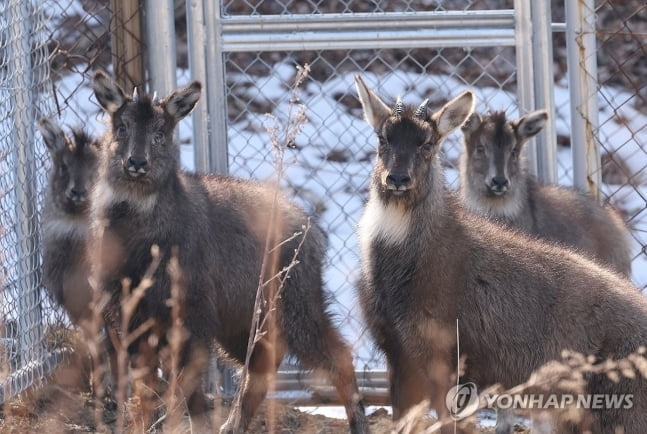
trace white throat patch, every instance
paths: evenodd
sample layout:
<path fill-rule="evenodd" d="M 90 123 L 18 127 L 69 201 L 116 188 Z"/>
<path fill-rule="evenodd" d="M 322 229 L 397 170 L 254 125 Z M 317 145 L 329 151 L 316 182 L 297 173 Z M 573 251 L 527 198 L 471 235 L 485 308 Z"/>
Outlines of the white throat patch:
<path fill-rule="evenodd" d="M 473 192 L 470 188 L 461 188 L 461 194 L 463 203 L 470 212 L 489 218 L 495 218 L 512 220 L 518 217 L 523 210 L 525 200 L 520 196 L 518 188 L 508 192 L 502 197 L 487 198 L 477 192 Z"/>
<path fill-rule="evenodd" d="M 109 184 L 104 181 L 100 181 L 96 187 L 94 200 L 92 202 L 97 209 L 93 209 L 93 216 L 96 218 L 101 215 L 96 212 L 100 212 L 105 209 L 114 204 L 124 201 L 139 212 L 144 214 L 150 212 L 154 207 L 157 201 L 157 194 L 152 194 L 145 197 L 144 198 L 124 192 L 115 191 Z"/>
<path fill-rule="evenodd" d="M 43 223 L 43 232 L 46 239 L 52 240 L 74 238 L 81 239 L 87 237 L 89 225 L 85 218 L 70 218 L 63 217 L 57 218 L 49 219 Z"/>
<path fill-rule="evenodd" d="M 396 205 L 384 205 L 377 197 L 371 197 L 368 202 L 358 225 L 358 232 L 363 251 L 365 246 L 368 247 L 373 240 L 379 239 L 391 245 L 397 245 L 402 243 L 408 237 L 411 221 L 411 213 L 405 210 L 404 207 Z"/>

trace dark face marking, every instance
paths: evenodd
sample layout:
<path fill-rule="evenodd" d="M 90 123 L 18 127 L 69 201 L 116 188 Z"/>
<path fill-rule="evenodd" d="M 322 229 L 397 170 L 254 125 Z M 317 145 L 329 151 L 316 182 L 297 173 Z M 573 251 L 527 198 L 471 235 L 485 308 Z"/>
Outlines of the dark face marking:
<path fill-rule="evenodd" d="M 443 139 L 462 124 L 472 114 L 474 103 L 474 94 L 467 90 L 449 101 L 438 111 L 430 116 L 427 112 L 427 99 L 415 108 L 402 106 L 399 97 L 394 108 L 390 108 L 380 97 L 370 90 L 360 76 L 356 74 L 355 81 L 356 87 L 366 120 L 373 128 L 378 137 L 378 156 L 372 175 L 372 183 L 373 191 L 377 192 L 381 201 L 385 203 L 393 201 L 412 208 L 421 200 L 427 197 L 432 190 L 441 191 L 443 179 L 440 166 L 437 162 L 437 154 Z"/>
<path fill-rule="evenodd" d="M 504 112 L 497 112 L 481 118 L 474 123 L 470 122 L 463 130 L 467 155 L 467 174 L 471 187 L 489 197 L 501 196 L 506 194 L 517 182 L 518 175 L 522 170 L 519 156 L 523 145 L 522 141 L 518 140 L 514 130 L 507 120 Z"/>
<path fill-rule="evenodd" d="M 179 166 L 179 147 L 173 143 L 173 133 L 176 126 L 175 119 L 166 113 L 161 105 L 153 102 L 149 95 L 140 95 L 136 101 L 128 100 L 112 117 L 112 143 L 107 154 L 108 162 L 108 179 L 115 187 L 131 189 L 142 194 L 150 194 L 155 190 L 156 186 L 165 181 Z"/>
<path fill-rule="evenodd" d="M 385 120 L 378 132 L 378 155 L 374 173 L 374 183 L 385 201 L 416 202 L 420 196 L 426 193 L 431 162 L 438 150 L 440 138 L 433 123 L 415 116 L 413 108 L 407 107 L 400 116 L 396 115 L 390 117 Z"/>
<path fill-rule="evenodd" d="M 74 130 L 72 139 L 65 137 L 65 147 L 52 154 L 52 166 L 50 174 L 50 193 L 56 207 L 71 215 L 86 213 L 89 208 L 89 195 L 96 181 L 99 158 L 99 148 L 97 142 L 81 130 Z"/>
<path fill-rule="evenodd" d="M 94 74 L 93 83 L 95 95 L 106 111 L 111 114 L 111 126 L 112 138 L 105 154 L 107 161 L 107 182 L 114 188 L 132 196 L 148 196 L 155 192 L 157 188 L 174 174 L 179 169 L 179 147 L 173 143 L 173 133 L 178 122 L 191 111 L 199 99 L 202 85 L 196 81 L 186 87 L 175 90 L 164 100 L 159 101 L 146 94 L 142 95 L 136 93 L 134 98 L 126 97 L 122 89 L 106 74 L 100 71 Z"/>

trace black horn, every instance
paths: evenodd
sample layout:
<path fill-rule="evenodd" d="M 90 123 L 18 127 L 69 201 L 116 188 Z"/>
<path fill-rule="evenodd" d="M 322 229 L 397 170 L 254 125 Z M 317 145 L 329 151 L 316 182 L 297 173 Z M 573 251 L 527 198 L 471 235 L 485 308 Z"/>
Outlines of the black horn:
<path fill-rule="evenodd" d="M 403 102 L 402 101 L 401 97 L 398 97 L 396 101 L 395 105 L 393 109 L 393 114 L 399 116 L 403 114 L 404 110 Z"/>
<path fill-rule="evenodd" d="M 429 99 L 425 99 L 418 107 L 415 112 L 416 117 L 421 119 L 425 119 L 427 114 L 427 108 L 429 103 Z"/>

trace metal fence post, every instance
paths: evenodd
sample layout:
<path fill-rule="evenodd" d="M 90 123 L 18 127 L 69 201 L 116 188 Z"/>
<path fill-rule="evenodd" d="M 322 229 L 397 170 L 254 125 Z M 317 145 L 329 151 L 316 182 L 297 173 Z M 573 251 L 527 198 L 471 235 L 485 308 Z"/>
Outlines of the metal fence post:
<path fill-rule="evenodd" d="M 205 60 L 206 52 L 206 28 L 204 16 L 204 6 L 202 0 L 186 0 L 186 6 L 189 60 L 189 65 L 191 73 L 193 79 L 198 80 L 205 86 L 207 82 L 206 62 Z M 194 162 L 195 170 L 202 173 L 209 172 L 209 128 L 208 107 L 206 101 L 209 97 L 208 89 L 207 87 L 202 103 L 198 104 L 192 115 L 194 154 Z"/>
<path fill-rule="evenodd" d="M 189 60 L 192 77 L 202 82 L 206 88 L 203 103 L 199 105 L 193 113 L 194 159 L 196 171 L 224 174 L 228 173 L 227 105 L 225 78 L 224 54 L 221 50 L 221 0 L 186 0 L 189 46 Z M 235 370 L 228 368 L 213 358 L 208 373 L 210 387 L 220 383 L 220 390 L 215 391 L 225 397 L 232 397 L 236 391 Z"/>
<path fill-rule="evenodd" d="M 227 102 L 224 64 L 222 46 L 222 31 L 221 2 L 217 0 L 186 0 L 187 19 L 189 26 L 189 61 L 193 78 L 201 81 L 206 87 L 204 102 L 194 111 L 193 120 L 193 127 L 195 143 L 195 167 L 197 171 L 224 174 L 228 173 Z"/>
<path fill-rule="evenodd" d="M 551 5 L 549 1 L 532 1 L 531 11 L 532 15 L 532 48 L 534 83 L 534 109 L 547 109 L 549 115 L 548 122 L 540 134 L 536 138 L 537 176 L 543 183 L 555 183 L 557 177 L 556 158 L 556 139 L 555 122 L 553 56 L 551 14 Z"/>
<path fill-rule="evenodd" d="M 221 13 L 222 5 L 221 0 L 202 0 L 205 7 L 204 12 L 206 19 L 209 24 L 206 28 L 206 46 L 207 82 L 210 89 L 210 94 L 207 101 L 210 120 L 210 141 L 209 168 L 212 173 L 228 174 L 227 103 L 224 58 L 224 52 L 220 49 L 222 45 L 222 17 Z"/>
<path fill-rule="evenodd" d="M 597 82 L 596 37 L 595 28 L 595 12 L 593 0 L 565 1 L 566 23 L 566 35 L 568 76 L 571 110 L 571 150 L 572 148 L 574 186 L 584 191 L 588 191 L 599 200 L 599 189 L 601 182 L 600 155 L 596 136 L 598 129 Z"/>
<path fill-rule="evenodd" d="M 209 172 L 227 174 L 229 169 L 228 159 L 227 110 L 226 74 L 224 62 L 224 52 L 220 49 L 222 45 L 222 0 L 203 0 L 205 7 L 204 14 L 210 25 L 206 27 L 206 48 L 207 78 L 211 91 L 207 101 L 210 120 Z M 222 395 L 226 397 L 234 397 L 237 388 L 236 370 L 218 363 L 221 374 Z"/>
<path fill-rule="evenodd" d="M 155 91 L 161 96 L 166 95 L 176 88 L 176 48 L 174 18 L 174 5 L 173 0 L 146 0 L 145 7 L 146 28 L 148 64 L 148 77 L 150 81 L 150 92 Z"/>
<path fill-rule="evenodd" d="M 517 80 L 518 110 L 520 115 L 527 113 L 535 109 L 535 92 L 533 60 L 532 41 L 533 26 L 531 18 L 531 9 L 530 0 L 514 0 L 516 52 Z M 528 171 L 532 174 L 537 175 L 538 171 L 536 144 L 534 140 L 530 140 L 525 146 L 525 154 L 527 159 Z"/>
<path fill-rule="evenodd" d="M 29 13 L 30 3 L 19 0 L 10 0 L 7 7 L 8 14 L 7 19 L 10 24 L 9 63 L 13 93 L 12 104 L 15 109 L 10 114 L 13 118 L 12 138 L 13 142 L 13 161 L 15 173 L 14 195 L 17 268 L 16 287 L 18 304 L 17 325 L 20 365 L 24 366 L 32 359 L 38 360 L 42 353 L 41 343 L 42 339 L 39 287 L 40 283 L 40 262 L 38 233 L 37 192 L 36 183 L 34 131 L 35 121 L 35 100 L 32 87 L 33 79 L 33 71 L 31 60 L 30 27 Z"/>

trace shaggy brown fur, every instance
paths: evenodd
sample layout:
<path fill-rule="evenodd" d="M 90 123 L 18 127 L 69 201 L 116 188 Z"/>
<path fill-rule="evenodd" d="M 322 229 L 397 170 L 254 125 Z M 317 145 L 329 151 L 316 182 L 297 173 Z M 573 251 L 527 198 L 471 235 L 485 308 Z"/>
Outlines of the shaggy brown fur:
<path fill-rule="evenodd" d="M 137 286 L 151 261 L 151 246 L 158 245 L 163 259 L 130 325 L 131 331 L 149 317 L 157 322 L 153 332 L 161 346 L 166 345 L 166 332 L 170 325 L 170 310 L 166 303 L 170 296 L 171 280 L 167 272 L 167 264 L 172 250 L 176 248 L 181 272 L 180 280 L 183 309 L 183 324 L 190 333 L 183 365 L 188 365 L 196 351 L 204 353 L 214 341 L 238 365 L 245 361 L 255 300 L 265 248 L 266 234 L 270 234 L 270 248 L 288 239 L 268 256 L 263 281 L 272 281 L 265 289 L 261 316 L 268 319 L 262 338 L 254 346 L 249 367 L 250 379 L 244 392 L 242 406 L 242 430 L 246 428 L 270 386 L 269 382 L 287 351 L 295 355 L 306 368 L 321 370 L 329 375 L 345 406 L 352 433 L 366 433 L 368 428 L 355 378 L 350 349 L 334 326 L 327 308 L 328 303 L 322 281 L 322 265 L 327 239 L 315 224 L 303 235 L 308 217 L 272 187 L 229 177 L 191 174 L 180 169 L 179 148 L 172 140 L 177 123 L 191 111 L 200 97 L 201 85 L 197 81 L 157 102 L 145 95 L 130 99 L 105 73 L 97 72 L 94 77 L 95 96 L 110 115 L 110 129 L 103 156 L 100 181 L 96 196 L 96 215 L 107 219 L 103 235 L 102 286 L 113 295 L 113 306 L 118 306 L 122 278 L 127 277 Z M 275 305 L 270 303 L 278 289 L 274 275 L 283 275 L 301 242 L 296 261 Z M 196 389 L 189 401 L 190 411 L 195 414 L 204 411 L 201 391 Z M 129 349 L 135 354 L 152 353 L 144 347 L 153 341 L 145 336 Z M 220 432 L 232 432 L 232 421 L 227 421 Z M 147 363 L 152 371 L 157 362 L 153 356 Z M 274 226 L 270 227 L 273 206 L 276 210 Z"/>
<path fill-rule="evenodd" d="M 60 127 L 47 119 L 42 119 L 38 125 L 50 154 L 52 163 L 43 213 L 43 283 L 56 301 L 64 307 L 73 323 L 78 324 L 81 320 L 90 318 L 89 304 L 92 299 L 92 292 L 88 282 L 90 268 L 85 253 L 85 244 L 89 234 L 90 220 L 90 212 L 89 197 L 96 181 L 96 174 L 99 162 L 99 149 L 97 141 L 80 130 L 74 130 L 72 138 L 66 137 Z"/>
<path fill-rule="evenodd" d="M 566 349 L 593 356 L 598 360 L 623 358 L 647 343 L 647 302 L 630 282 L 571 251 L 537 241 L 465 212 L 446 189 L 438 155 L 443 138 L 466 119 L 472 111 L 473 95 L 465 93 L 451 101 L 433 116 L 412 116 L 411 112 L 395 113 L 357 77 L 356 84 L 366 117 L 381 141 L 371 181 L 370 198 L 359 225 L 363 275 L 359 287 L 360 300 L 369 329 L 388 361 L 394 418 L 399 419 L 415 405 L 428 398 L 441 417 L 449 415 L 443 399 L 455 380 L 458 323 L 461 356 L 466 358 L 464 381 L 472 381 L 482 387 L 498 383 L 507 388 L 526 381 L 532 372 L 549 361 L 559 359 Z M 634 394 L 634 408 L 594 410 L 593 430 L 597 433 L 608 433 L 619 427 L 632 434 L 647 432 L 647 381 L 641 377 L 613 382 L 604 375 L 594 375 L 588 381 L 588 393 Z"/>
<path fill-rule="evenodd" d="M 589 195 L 562 186 L 541 184 L 533 177 L 528 174 L 522 154 L 524 143 L 542 129 L 547 119 L 547 113 L 541 109 L 514 120 L 507 120 L 504 112 L 498 112 L 485 116 L 473 113 L 462 128 L 465 144 L 460 163 L 461 185 L 460 196 L 466 208 L 478 214 L 540 238 L 560 243 L 607 265 L 628 277 L 631 271 L 631 258 L 628 232 L 619 214 L 609 206 L 601 206 Z"/>

